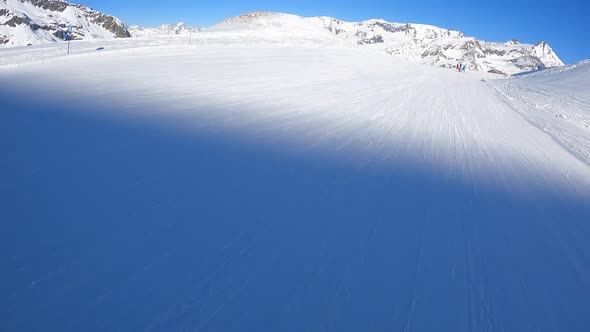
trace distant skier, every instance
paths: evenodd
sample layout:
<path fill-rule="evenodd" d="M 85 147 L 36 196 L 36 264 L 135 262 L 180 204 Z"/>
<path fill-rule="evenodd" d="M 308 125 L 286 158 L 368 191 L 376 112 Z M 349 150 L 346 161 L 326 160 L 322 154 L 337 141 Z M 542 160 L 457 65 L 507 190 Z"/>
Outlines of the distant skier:
<path fill-rule="evenodd" d="M 460 72 L 465 72 L 466 66 L 464 63 L 461 68 Z"/>

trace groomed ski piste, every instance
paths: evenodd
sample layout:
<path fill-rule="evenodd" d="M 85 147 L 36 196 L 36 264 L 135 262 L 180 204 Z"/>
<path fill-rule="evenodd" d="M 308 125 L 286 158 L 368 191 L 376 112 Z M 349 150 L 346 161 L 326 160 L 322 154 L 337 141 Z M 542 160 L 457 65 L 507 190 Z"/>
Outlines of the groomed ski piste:
<path fill-rule="evenodd" d="M 590 63 L 504 78 L 478 72 L 457 73 L 453 70 L 413 64 L 378 51 L 318 42 L 314 39 L 265 39 L 242 32 L 214 31 L 195 34 L 190 45 L 185 36 L 72 42 L 72 55 L 65 57 L 66 43 L 0 50 L 0 221 L 0 331 L 586 331 L 590 324 Z"/>

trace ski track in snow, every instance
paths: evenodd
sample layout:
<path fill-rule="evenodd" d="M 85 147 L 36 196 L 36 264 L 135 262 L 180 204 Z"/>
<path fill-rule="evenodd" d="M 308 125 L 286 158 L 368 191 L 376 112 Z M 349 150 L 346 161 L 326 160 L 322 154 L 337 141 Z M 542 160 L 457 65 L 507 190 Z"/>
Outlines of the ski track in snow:
<path fill-rule="evenodd" d="M 90 52 L 99 42 L 84 43 L 87 54 L 56 58 L 43 47 L 0 52 L 1 111 L 0 124 L 2 159 L 0 206 L 1 236 L 0 331 L 103 331 L 107 330 L 184 331 L 581 331 L 590 325 L 590 204 L 590 179 L 588 130 L 559 120 L 556 111 L 576 121 L 587 121 L 588 100 L 581 82 L 566 89 L 569 94 L 555 93 L 550 82 L 534 84 L 535 77 L 482 82 L 486 74 L 461 74 L 445 69 L 413 65 L 376 52 L 338 47 L 255 45 L 165 45 L 162 40 L 139 39 L 134 41 L 110 41 L 113 50 Z"/>
<path fill-rule="evenodd" d="M 571 66 L 561 69 L 551 69 L 507 80 L 498 81 L 494 86 L 501 95 L 508 100 L 512 107 L 526 119 L 547 133 L 565 148 L 581 160 L 590 165 L 590 94 L 588 93 L 590 86 L 585 78 L 590 72 L 590 67 L 587 62 L 583 64 Z"/>

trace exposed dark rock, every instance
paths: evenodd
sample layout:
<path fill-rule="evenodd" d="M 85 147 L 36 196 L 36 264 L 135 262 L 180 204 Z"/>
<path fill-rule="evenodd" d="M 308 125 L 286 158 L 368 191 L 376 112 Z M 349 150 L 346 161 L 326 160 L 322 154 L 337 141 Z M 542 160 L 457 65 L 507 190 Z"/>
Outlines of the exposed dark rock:
<path fill-rule="evenodd" d="M 423 58 L 435 56 L 441 58 L 447 59 L 447 56 L 443 53 L 441 48 L 438 46 L 432 46 L 427 50 L 422 53 L 421 56 Z"/>
<path fill-rule="evenodd" d="M 410 25 L 412 24 L 406 24 L 402 25 L 389 23 L 381 22 L 374 22 L 373 25 L 379 27 L 388 32 L 394 33 L 399 32 L 404 32 L 408 35 L 416 35 L 416 31 L 415 28 Z"/>
<path fill-rule="evenodd" d="M 42 8 L 47 10 L 54 11 L 63 12 L 70 4 L 64 1 L 58 0 L 21 0 L 21 2 L 28 2 L 34 5 L 34 6 Z"/>
<path fill-rule="evenodd" d="M 65 40 L 67 39 L 67 33 L 65 31 L 61 30 L 58 30 L 54 32 L 53 35 L 60 39 Z"/>
<path fill-rule="evenodd" d="M 124 38 L 131 37 L 131 35 L 126 26 L 119 24 L 117 19 L 109 15 L 105 15 L 101 14 L 96 17 L 92 22 L 100 24 L 106 29 L 114 33 L 116 37 L 120 38 Z"/>
<path fill-rule="evenodd" d="M 486 55 L 494 55 L 503 56 L 507 53 L 506 52 L 505 50 L 500 50 L 488 48 L 487 48 L 483 50 Z"/>
<path fill-rule="evenodd" d="M 331 32 L 336 34 L 337 35 L 341 35 L 339 34 L 345 33 L 345 31 L 336 27 L 334 27 L 334 25 L 338 26 L 339 25 L 342 23 L 340 20 L 334 18 L 330 18 L 330 19 L 329 23 L 328 23 L 324 21 L 324 27 Z"/>
<path fill-rule="evenodd" d="M 85 34 L 79 33 L 81 32 L 73 31 L 74 32 L 68 34 L 68 32 L 64 30 L 58 30 L 54 32 L 53 31 L 53 35 L 58 38 L 62 40 L 69 40 L 67 39 L 74 40 L 79 40 L 83 38 Z"/>
<path fill-rule="evenodd" d="M 546 67 L 538 57 L 534 56 L 526 55 L 509 61 L 513 62 L 516 67 L 523 70 L 532 70 L 545 69 Z"/>
<path fill-rule="evenodd" d="M 51 11 L 62 12 L 71 6 L 79 9 L 85 14 L 76 16 L 79 18 L 86 17 L 92 22 L 98 24 L 115 35 L 115 37 L 122 38 L 131 37 L 131 35 L 127 28 L 127 26 L 114 17 L 109 15 L 103 14 L 88 7 L 80 5 L 71 4 L 65 1 L 59 0 L 20 0 L 22 3 L 27 2 L 37 7 Z M 29 18 L 25 18 L 14 16 L 4 24 L 15 28 L 18 25 L 25 24 L 29 25 L 30 28 L 34 30 L 40 29 L 49 30 L 66 29 L 66 24 L 56 24 L 51 28 L 47 26 L 41 26 L 33 22 L 30 22 Z M 2 10 L 3 15 L 11 14 L 7 10 Z M 53 17 L 53 15 L 49 15 L 49 17 Z"/>
<path fill-rule="evenodd" d="M 12 27 L 16 27 L 20 25 L 24 25 L 28 26 L 31 30 L 35 31 L 40 29 L 48 31 L 56 30 L 56 25 L 40 25 L 34 22 L 27 16 L 23 17 L 17 16 L 13 14 L 6 10 L 3 10 L 4 15 L 13 15 L 9 20 L 4 23 L 4 25 Z M 6 41 L 0 44 L 5 44 L 8 42 Z"/>
<path fill-rule="evenodd" d="M 358 41 L 357 44 L 360 45 L 374 44 L 379 43 L 383 43 L 384 41 L 382 36 L 380 35 L 376 35 L 371 38 L 366 38 Z"/>
<path fill-rule="evenodd" d="M 495 69 L 492 69 L 488 71 L 488 73 L 497 74 L 498 74 L 502 75 L 507 76 L 507 74 L 499 70 Z"/>
<path fill-rule="evenodd" d="M 332 27 L 327 27 L 326 29 L 333 33 L 336 33 L 334 34 L 339 35 L 345 32 L 344 30 Z"/>
<path fill-rule="evenodd" d="M 534 45 L 534 47 L 540 47 L 538 46 L 543 47 L 547 46 L 546 45 L 546 42 L 542 41 Z"/>
<path fill-rule="evenodd" d="M 363 31 L 360 31 L 360 30 L 356 32 L 355 36 L 358 37 L 362 38 L 363 39 L 367 37 L 367 33 Z"/>
<path fill-rule="evenodd" d="M 12 27 L 16 27 L 19 25 L 28 25 L 28 18 L 24 17 L 14 16 L 13 17 L 4 23 L 4 25 Z"/>

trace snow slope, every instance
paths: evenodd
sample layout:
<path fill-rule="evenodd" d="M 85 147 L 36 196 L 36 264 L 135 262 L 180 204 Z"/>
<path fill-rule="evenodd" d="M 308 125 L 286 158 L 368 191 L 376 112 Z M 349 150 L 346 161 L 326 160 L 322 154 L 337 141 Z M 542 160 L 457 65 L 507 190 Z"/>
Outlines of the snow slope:
<path fill-rule="evenodd" d="M 255 12 L 231 18 L 212 27 L 212 31 L 244 30 L 251 31 L 260 38 L 266 38 L 270 35 L 280 36 L 283 41 L 294 39 L 313 39 L 326 44 L 352 44 L 384 51 L 392 55 L 414 62 L 451 68 L 460 62 L 468 65 L 470 70 L 481 71 L 492 71 L 507 74 L 511 74 L 543 68 L 564 65 L 549 45 L 542 41 L 534 45 L 523 44 L 515 40 L 504 43 L 487 42 L 466 35 L 460 31 L 422 24 L 393 23 L 378 19 L 374 19 L 360 22 L 346 22 L 330 17 L 303 17 L 287 14 L 267 12 Z"/>
<path fill-rule="evenodd" d="M 33 45 L 48 43 L 66 39 L 67 26 L 72 25 L 71 39 L 87 40 L 122 37 L 130 37 L 127 27 L 123 22 L 112 16 L 103 14 L 86 6 L 73 4 L 60 0 L 1 0 L 0 5 L 0 48 Z"/>
<path fill-rule="evenodd" d="M 529 73 L 506 80 L 497 81 L 495 85 L 498 90 L 513 106 L 519 112 L 528 120 L 549 134 L 580 159 L 590 165 L 590 61 L 587 61 L 561 68 L 556 68 Z"/>
<path fill-rule="evenodd" d="M 546 42 L 540 42 L 534 45 L 522 44 L 514 40 L 504 43 L 486 42 L 466 35 L 460 31 L 421 24 L 393 23 L 375 19 L 359 22 L 346 22 L 330 17 L 314 17 L 306 18 L 288 14 L 265 12 L 255 12 L 231 18 L 211 27 L 207 32 L 216 32 L 214 39 L 226 38 L 234 41 L 238 40 L 245 41 L 246 36 L 252 42 L 270 42 L 287 43 L 312 42 L 328 46 L 356 46 L 379 50 L 413 62 L 451 68 L 458 63 L 468 64 L 469 70 L 501 73 L 506 75 L 544 68 L 565 65 Z M 182 23 L 151 28 L 135 26 L 129 27 L 118 19 L 98 12 L 82 5 L 76 5 L 60 0 L 3 0 L 0 4 L 0 47 L 33 45 L 66 39 L 65 30 L 70 23 L 74 28 L 73 38 L 86 40 L 119 37 L 164 37 L 198 32 L 199 29 L 187 27 Z"/>
<path fill-rule="evenodd" d="M 485 82 L 485 73 L 460 74 L 448 69 L 412 64 L 374 49 L 316 45 L 318 36 L 286 45 L 275 42 L 252 44 L 250 36 L 209 32 L 191 46 L 181 36 L 167 44 L 145 38 L 106 41 L 104 52 L 93 51 L 98 41 L 75 42 L 72 57 L 49 55 L 50 45 L 23 48 L 22 59 L 11 50 L 0 51 L 1 68 L 0 158 L 0 258 L 0 330 L 5 331 L 235 331 L 584 331 L 590 324 L 590 167 L 534 121 L 534 110 L 502 95 L 505 82 L 524 99 L 541 97 L 526 88 L 529 84 L 555 96 L 564 91 L 581 99 L 587 92 L 586 65 L 559 73 Z M 557 104 L 564 114 L 575 109 L 564 101 Z M 553 126 L 562 119 L 548 116 L 542 119 Z"/>

